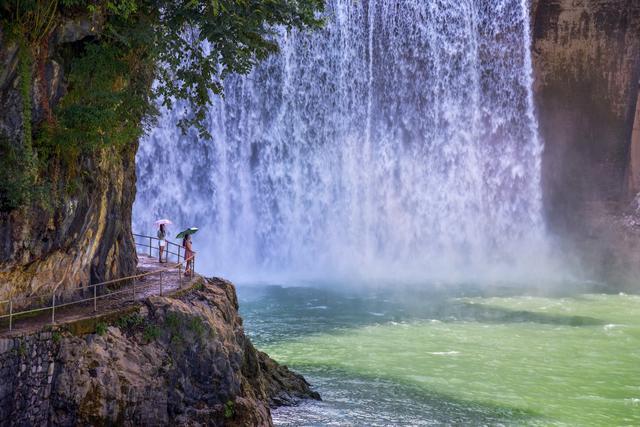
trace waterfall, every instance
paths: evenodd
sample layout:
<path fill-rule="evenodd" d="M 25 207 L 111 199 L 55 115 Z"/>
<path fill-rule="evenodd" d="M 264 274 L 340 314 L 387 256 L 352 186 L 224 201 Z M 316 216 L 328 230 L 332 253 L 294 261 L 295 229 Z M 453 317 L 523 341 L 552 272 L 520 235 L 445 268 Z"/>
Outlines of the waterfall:
<path fill-rule="evenodd" d="M 528 0 L 328 0 L 326 28 L 313 33 L 283 32 L 277 37 L 282 50 L 258 66 L 249 76 L 229 78 L 225 84 L 225 97 L 215 99 L 206 123 L 214 140 L 200 140 L 194 132 L 183 136 L 177 126 L 183 106 L 163 111 L 156 128 L 142 140 L 137 157 L 138 188 L 134 211 L 134 229 L 149 230 L 157 217 L 171 217 L 179 227 L 200 226 L 194 243 L 208 272 L 236 277 L 276 273 L 292 277 L 367 276 L 371 277 L 476 278 L 493 271 L 508 271 L 529 263 L 544 239 L 540 178 L 542 144 L 539 139 L 533 101 Z"/>

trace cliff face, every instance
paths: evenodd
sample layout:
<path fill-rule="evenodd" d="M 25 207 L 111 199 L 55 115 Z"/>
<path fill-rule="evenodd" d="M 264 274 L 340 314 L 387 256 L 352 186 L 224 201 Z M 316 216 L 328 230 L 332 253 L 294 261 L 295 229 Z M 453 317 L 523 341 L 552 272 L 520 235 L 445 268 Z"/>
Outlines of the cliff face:
<path fill-rule="evenodd" d="M 638 134 L 632 131 L 640 125 L 636 119 L 640 76 L 640 0 L 539 0 L 533 2 L 533 53 L 536 97 L 541 136 L 545 145 L 542 167 L 544 197 L 548 224 L 553 234 L 563 237 L 560 241 L 568 252 L 578 254 L 578 268 L 587 278 L 605 281 L 614 288 L 637 289 L 640 275 L 640 209 L 636 210 L 630 203 L 640 189 L 640 164 Z"/>
<path fill-rule="evenodd" d="M 636 111 L 632 134 L 630 151 L 629 178 L 629 190 L 632 197 L 635 195 L 636 201 L 636 209 L 640 211 L 640 83 L 639 81 L 638 93 L 636 105 Z"/>
<path fill-rule="evenodd" d="M 541 135 L 545 143 L 543 174 L 546 204 L 550 223 L 561 228 L 569 226 L 575 222 L 574 214 L 593 202 L 618 202 L 628 197 L 626 182 L 630 167 L 630 148 L 640 75 L 640 0 L 538 0 L 534 12 L 533 51 L 536 94 Z"/>
<path fill-rule="evenodd" d="M 47 332 L 10 340 L 0 340 L 0 424 L 112 425 L 271 425 L 270 406 L 295 403 L 300 398 L 319 398 L 302 377 L 279 365 L 263 353 L 256 351 L 244 333 L 233 285 L 223 280 L 210 279 L 199 289 L 177 298 L 153 297 L 137 310 L 105 324 L 102 333 L 72 334 L 68 332 Z"/>
<path fill-rule="evenodd" d="M 44 172 L 51 181 L 43 197 L 46 203 L 30 203 L 11 211 L 0 212 L 0 301 L 12 296 L 41 293 L 50 290 L 60 282 L 60 291 L 81 285 L 131 274 L 135 271 L 136 262 L 135 249 L 131 233 L 131 209 L 135 194 L 135 170 L 134 159 L 138 141 L 133 141 L 125 149 L 104 148 L 88 153 L 81 153 L 74 163 L 75 173 L 57 163 L 50 163 Z M 36 65 L 31 70 L 31 116 L 34 129 L 46 120 L 67 91 L 68 84 L 64 70 L 70 66 L 60 54 L 64 50 L 72 51 L 94 37 L 100 29 L 101 24 L 99 16 L 91 19 L 65 18 L 40 48 Z M 25 126 L 23 122 L 23 101 L 20 94 L 19 58 L 17 44 L 4 37 L 0 29 L 0 136 L 9 147 L 21 148 Z"/>

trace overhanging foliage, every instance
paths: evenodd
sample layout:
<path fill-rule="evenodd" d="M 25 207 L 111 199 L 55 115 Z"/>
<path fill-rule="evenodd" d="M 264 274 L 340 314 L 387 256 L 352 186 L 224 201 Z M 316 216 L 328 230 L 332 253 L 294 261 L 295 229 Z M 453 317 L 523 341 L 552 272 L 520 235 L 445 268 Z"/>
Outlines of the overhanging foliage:
<path fill-rule="evenodd" d="M 12 203 L 0 203 L 0 210 L 11 210 L 31 202 L 30 193 L 37 193 L 36 189 L 52 180 L 48 173 L 55 162 L 55 169 L 67 171 L 67 181 L 77 174 L 78 156 L 105 146 L 124 148 L 141 136 L 144 124 L 154 117 L 157 100 L 168 107 L 180 99 L 188 104 L 190 113 L 181 123 L 183 130 L 193 125 L 203 137 L 210 137 L 202 123 L 211 98 L 222 94 L 222 82 L 227 75 L 247 73 L 258 62 L 279 49 L 274 37 L 278 30 L 312 29 L 323 25 L 319 15 L 325 6 L 323 0 L 0 0 L 0 26 L 6 38 L 17 42 L 20 50 L 19 78 L 22 95 L 30 93 L 34 73 L 42 73 L 48 53 L 47 43 L 53 31 L 65 19 L 96 19 L 102 26 L 95 37 L 88 37 L 77 43 L 59 46 L 56 54 L 63 65 L 68 84 L 67 93 L 53 111 L 47 111 L 45 122 L 31 127 L 31 101 L 24 96 L 22 145 L 9 149 L 21 162 L 4 165 L 11 175 L 20 177 L 9 189 L 23 192 L 0 198 Z M 68 189 L 78 189 L 68 182 L 63 185 Z M 9 190 L 0 184 L 0 193 Z M 48 102 L 42 107 L 48 110 Z"/>

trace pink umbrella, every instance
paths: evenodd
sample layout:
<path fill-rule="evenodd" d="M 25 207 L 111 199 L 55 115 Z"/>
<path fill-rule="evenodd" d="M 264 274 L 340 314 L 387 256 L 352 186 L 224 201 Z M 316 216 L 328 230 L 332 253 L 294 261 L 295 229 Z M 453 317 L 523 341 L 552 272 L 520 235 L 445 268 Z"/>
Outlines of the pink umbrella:
<path fill-rule="evenodd" d="M 155 225 L 159 227 L 160 225 L 165 224 L 165 225 L 169 225 L 173 224 L 170 220 L 166 219 L 158 219 L 160 220 L 155 221 Z"/>

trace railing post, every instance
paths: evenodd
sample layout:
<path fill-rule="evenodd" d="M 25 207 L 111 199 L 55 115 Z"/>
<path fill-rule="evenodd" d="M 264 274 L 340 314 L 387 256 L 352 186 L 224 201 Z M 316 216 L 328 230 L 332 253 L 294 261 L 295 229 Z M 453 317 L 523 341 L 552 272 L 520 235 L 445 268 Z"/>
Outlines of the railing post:
<path fill-rule="evenodd" d="M 180 250 L 181 248 L 178 244 L 177 260 L 178 264 L 180 261 Z"/>
<path fill-rule="evenodd" d="M 160 296 L 163 296 L 163 271 L 160 271 Z"/>
<path fill-rule="evenodd" d="M 149 237 L 149 255 L 151 258 L 152 254 L 152 237 Z"/>
<path fill-rule="evenodd" d="M 10 298 L 9 303 L 9 331 L 13 330 L 12 329 L 12 317 L 13 313 L 12 304 L 12 298 Z"/>
<path fill-rule="evenodd" d="M 52 324 L 55 324 L 55 292 L 53 293 L 52 302 L 52 318 L 51 320 Z"/>
<path fill-rule="evenodd" d="M 94 285 L 94 312 L 98 311 L 97 310 L 97 285 Z"/>
<path fill-rule="evenodd" d="M 178 264 L 179 283 L 179 287 L 182 288 L 182 265 L 180 264 Z"/>

